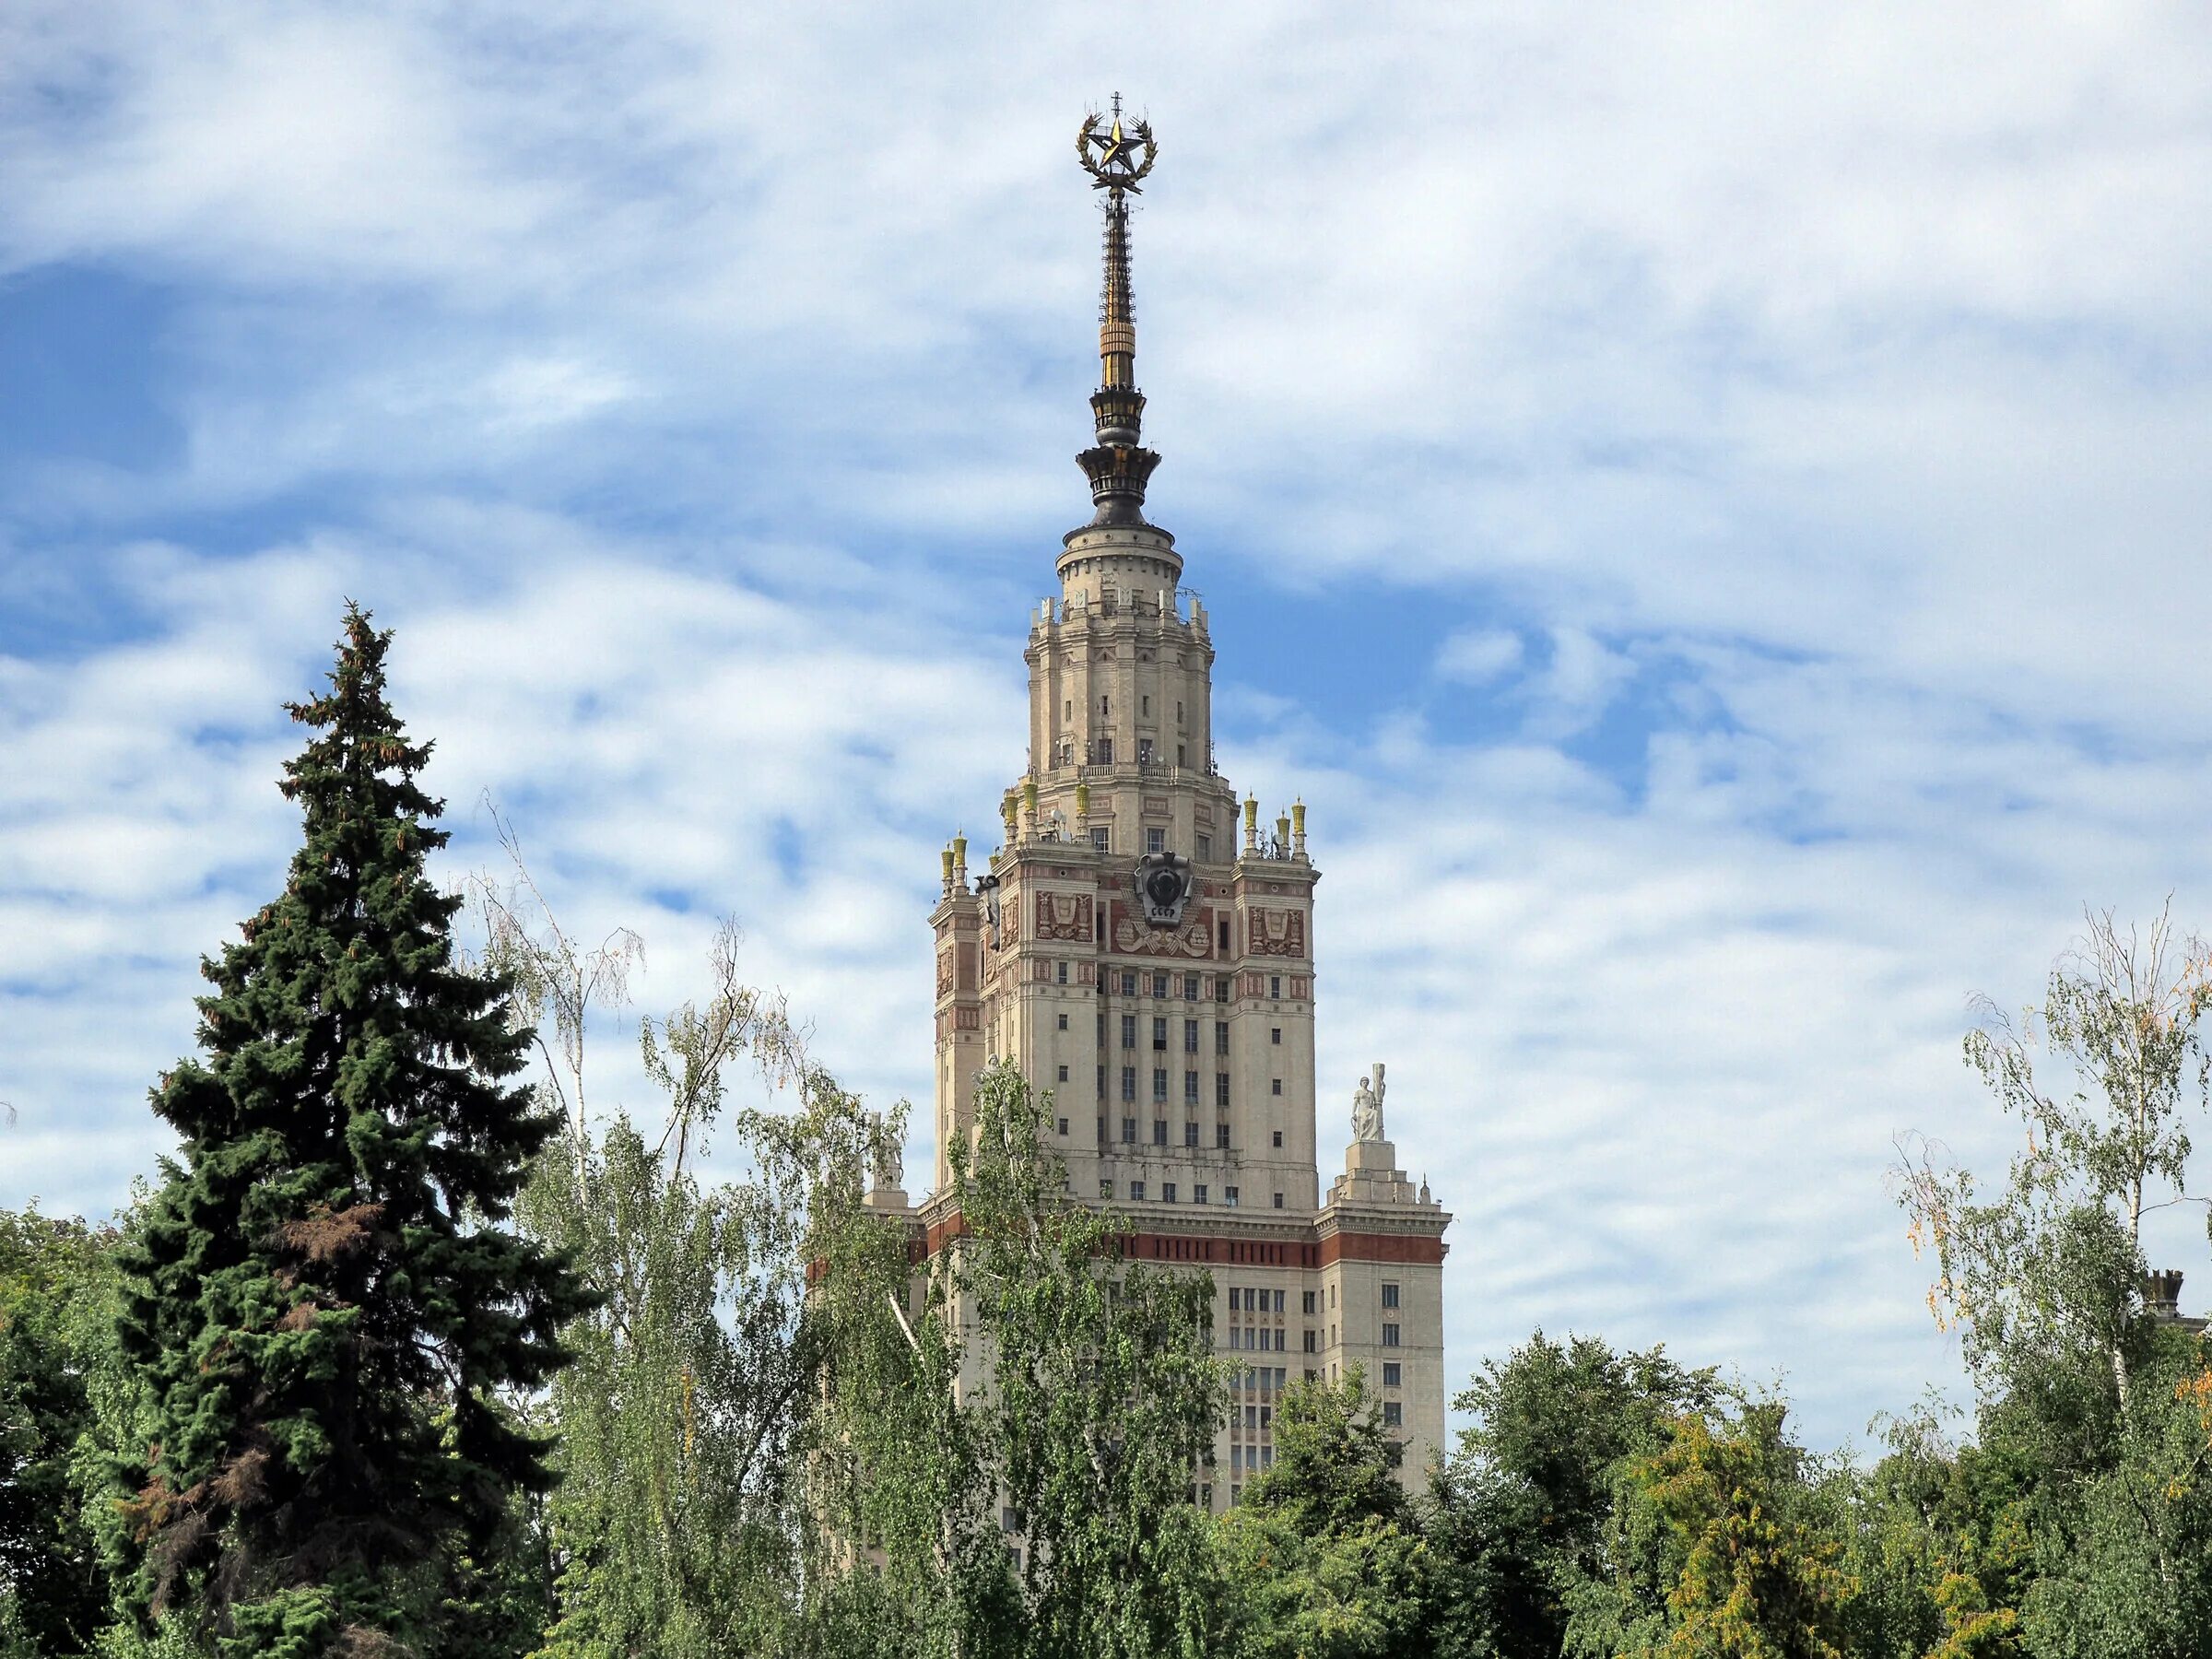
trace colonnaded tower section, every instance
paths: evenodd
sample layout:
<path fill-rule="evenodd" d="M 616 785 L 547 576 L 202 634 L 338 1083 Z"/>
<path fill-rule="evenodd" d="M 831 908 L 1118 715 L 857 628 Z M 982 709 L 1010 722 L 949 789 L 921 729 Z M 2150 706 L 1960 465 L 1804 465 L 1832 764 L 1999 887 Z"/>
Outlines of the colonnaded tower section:
<path fill-rule="evenodd" d="M 949 1219 L 947 1146 L 969 1127 L 975 1074 L 1003 1057 L 1052 1097 L 1052 1135 L 1077 1193 L 1125 1217 L 1139 1257 L 1204 1265 L 1215 1277 L 1217 1344 L 1236 1367 L 1233 1419 L 1218 1445 L 1207 1501 L 1220 1509 L 1274 1461 L 1274 1406 L 1288 1382 L 1362 1368 L 1403 1450 L 1403 1478 L 1415 1482 L 1443 1439 L 1441 1280 L 1449 1216 L 1403 1172 L 1383 1127 L 1384 1067 L 1327 1095 L 1331 1159 L 1345 1126 L 1352 1138 L 1324 1191 L 1316 1110 L 1317 881 L 1302 805 L 1266 822 L 1217 770 L 1209 703 L 1215 651 L 1204 606 L 1182 586 L 1184 562 L 1172 535 L 1147 518 L 1146 489 L 1161 457 L 1143 445 L 1131 276 L 1130 208 L 1155 160 L 1148 124 L 1123 117 L 1118 96 L 1109 115 L 1086 117 L 1077 149 L 1103 205 L 1103 277 L 1093 443 L 1079 454 L 1095 511 L 1062 540 L 1056 595 L 1039 603 L 1024 651 L 1030 687 L 1029 764 L 999 802 L 1003 845 L 971 874 L 965 837 L 946 848 L 936 909 L 935 1193 L 918 1218 L 936 1230 Z M 870 1201 L 902 1209 L 904 1198 L 885 1190 Z"/>

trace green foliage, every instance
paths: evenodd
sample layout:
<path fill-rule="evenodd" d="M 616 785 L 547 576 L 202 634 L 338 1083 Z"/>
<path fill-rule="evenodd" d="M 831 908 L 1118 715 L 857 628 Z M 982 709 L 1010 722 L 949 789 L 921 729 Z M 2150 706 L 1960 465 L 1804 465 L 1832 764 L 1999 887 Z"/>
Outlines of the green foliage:
<path fill-rule="evenodd" d="M 1683 1659 L 1841 1659 L 1844 1609 L 1856 1592 L 1856 1583 L 1836 1566 L 1843 1547 L 1806 1518 L 1799 1453 L 1783 1434 L 1783 1409 L 1779 1403 L 1760 1400 L 1723 1424 L 1695 1412 L 1678 1418 L 1665 1448 L 1633 1462 L 1617 1525 L 1631 1544 L 1624 1555 L 1658 1560 L 1665 1609 L 1662 1636 L 1645 1618 L 1632 1621 L 1643 1640 L 1637 1652 Z M 1567 1652 L 1606 1653 L 1571 1626 Z"/>
<path fill-rule="evenodd" d="M 1276 1460 L 1222 1524 L 1227 1582 L 1236 1593 L 1235 1651 L 1254 1659 L 1370 1659 L 1429 1654 L 1436 1646 L 1436 1561 L 1406 1491 L 1396 1477 L 1393 1444 L 1381 1431 L 1378 1410 L 1356 1366 L 1340 1384 L 1294 1382 L 1276 1406 Z"/>
<path fill-rule="evenodd" d="M 2143 1354 L 2141 1220 L 2161 1190 L 2190 1203 L 2182 1187 L 2191 1147 L 2187 1120 L 2206 1110 L 2207 1072 L 2197 1028 L 2212 999 L 2202 944 L 2178 945 L 2163 914 L 2146 938 L 2119 932 L 2110 915 L 2089 917 L 2089 936 L 2052 969 L 2043 1003 L 2015 1022 L 1982 998 L 1983 1024 L 1965 1037 L 1965 1058 L 2025 1132 L 2025 1148 L 2013 1159 L 2004 1189 L 1984 1199 L 1969 1171 L 1937 1169 L 1924 1150 L 1894 1172 L 1915 1248 L 1933 1250 L 1939 1273 L 1929 1301 L 1939 1321 L 1961 1324 L 1968 1359 L 1986 1389 L 2003 1393 L 2047 1359 L 2065 1367 L 2084 1347 L 2101 1354 L 2112 1378 L 2115 1409 L 2125 1403 L 2131 1371 Z M 2093 1418 L 2112 1416 L 2087 1399 L 2079 1404 Z M 2044 1072 L 2054 1071 L 2072 1087 L 2053 1088 Z"/>
<path fill-rule="evenodd" d="M 2145 939 L 2092 915 L 2088 939 L 2053 969 L 2044 1003 L 2015 1025 L 1984 1003 L 1984 1027 L 1967 1037 L 1967 1058 L 2027 1134 L 2001 1190 L 1984 1199 L 1967 1171 L 1937 1171 L 1924 1156 L 1899 1172 L 1916 1244 L 1934 1247 L 1940 1275 L 1930 1300 L 1939 1318 L 1960 1321 L 1979 1388 L 1981 1454 L 2005 1475 L 2003 1504 L 1954 1533 L 1932 1590 L 1954 1651 L 2111 1656 L 2189 1652 L 2212 1621 L 2212 1515 L 2202 1482 L 2208 1440 L 2194 1392 L 2205 1363 L 2196 1340 L 2151 1318 L 2143 1302 L 2142 1218 L 2157 1205 L 2199 1202 L 2185 1192 L 2190 1120 L 2206 1107 L 2206 1062 L 2197 1030 L 2211 998 L 2201 945 L 2178 947 L 2164 915 Z M 2045 1071 L 2071 1079 L 2070 1088 L 2051 1088 Z"/>
<path fill-rule="evenodd" d="M 1033 1099 L 1017 1070 L 991 1067 L 975 1084 L 973 1148 L 955 1147 L 953 1182 L 964 1230 L 950 1256 L 959 1291 L 971 1300 L 987 1370 L 973 1400 L 986 1462 L 1023 1535 L 1020 1653 L 1086 1653 L 1108 1659 L 1195 1652 L 1205 1637 L 1210 1596 L 1210 1528 L 1191 1501 L 1226 1405 L 1221 1370 L 1211 1355 L 1211 1277 L 1123 1259 L 1117 1220 L 1075 1203 L 1065 1193 L 1065 1174 L 1045 1139 L 1051 1098 Z"/>
<path fill-rule="evenodd" d="M 454 963 L 449 925 L 460 901 L 431 885 L 423 861 L 446 837 L 430 825 L 441 808 L 414 782 L 429 751 L 408 741 L 383 698 L 388 639 L 351 608 L 328 693 L 290 710 L 315 735 L 287 768 L 282 792 L 302 806 L 304 836 L 283 889 L 203 971 L 215 991 L 199 1000 L 201 1057 L 181 1061 L 152 1098 L 183 1144 L 124 1250 L 124 1349 L 146 1393 L 151 1433 L 113 1471 L 125 1491 L 114 1547 L 128 1606 L 148 1616 L 177 1608 L 213 1629 L 226 1659 L 373 1647 L 379 1634 L 412 1633 L 434 1652 L 442 1580 L 507 1524 L 510 1492 L 547 1486 L 546 1443 L 518 1419 L 500 1392 L 542 1384 L 563 1359 L 554 1332 L 588 1300 L 562 1261 L 502 1227 L 530 1159 L 556 1126 L 507 1080 L 523 1066 L 531 1035 L 510 1017 L 506 985 Z"/>
<path fill-rule="evenodd" d="M 735 927 L 724 924 L 711 951 L 712 994 L 641 1026 L 642 1069 L 666 1103 L 646 1128 L 621 1111 L 596 1126 L 586 1111 L 592 1015 L 626 1000 L 628 966 L 642 946 L 626 931 L 588 950 L 574 943 L 546 909 L 510 834 L 516 880 L 504 888 L 477 883 L 490 971 L 510 976 L 540 1030 L 551 1028 L 541 1087 L 566 1108 L 567 1129 L 540 1157 L 518 1212 L 528 1233 L 572 1258 L 603 1300 L 562 1332 L 571 1361 L 553 1382 L 543 1409 L 559 1431 L 561 1483 L 545 1506 L 546 1542 L 559 1569 L 541 1654 L 689 1656 L 788 1647 L 802 1638 L 794 1623 L 818 1553 L 806 1489 L 818 1406 L 849 1309 L 840 1296 L 809 1293 L 809 1267 L 835 1263 L 837 1285 L 904 1286 L 906 1244 L 860 1210 L 860 1171 L 888 1157 L 902 1135 L 902 1112 L 877 1119 L 804 1059 L 781 1002 L 740 982 Z M 724 1112 L 727 1071 L 740 1058 L 796 1096 L 796 1109 Z M 700 1172 L 712 1141 L 737 1179 L 709 1182 Z"/>
<path fill-rule="evenodd" d="M 846 1535 L 880 1552 L 881 1568 L 863 1561 L 825 1601 L 824 1618 L 850 1627 L 854 1606 L 893 1606 L 901 1632 L 876 1651 L 977 1656 L 1085 1653 L 1128 1659 L 1206 1652 L 1220 1595 L 1212 1524 L 1192 1500 L 1225 1403 L 1220 1371 L 1211 1356 L 1211 1281 L 1123 1258 L 1117 1221 L 1075 1203 L 1042 1132 L 1051 1110 L 1009 1066 L 992 1066 L 975 1083 L 971 1142 L 952 1148 L 958 1230 L 926 1265 L 918 1320 L 886 1298 L 870 1337 L 856 1317 L 824 1449 Z M 1001 1534 L 1002 1505 L 1017 1535 Z"/>
<path fill-rule="evenodd" d="M 1725 1394 L 1711 1370 L 1686 1371 L 1657 1347 L 1646 1352 L 1617 1352 L 1597 1337 L 1571 1336 L 1562 1345 L 1539 1331 L 1506 1359 L 1488 1361 L 1454 1406 L 1474 1418 L 1435 1485 L 1432 1531 L 1447 1569 L 1444 1593 L 1453 1609 L 1445 1623 L 1453 1651 L 1532 1659 L 1560 1653 L 1574 1600 L 1592 1583 L 1612 1583 L 1622 1576 L 1612 1506 L 1630 1461 L 1662 1450 L 1683 1415 L 1716 1409 Z"/>
<path fill-rule="evenodd" d="M 82 1653 L 105 1621 L 107 1595 L 95 1541 L 83 1523 L 72 1486 L 71 1465 L 76 1440 L 92 1426 L 94 1375 L 112 1356 L 113 1231 L 42 1215 L 33 1209 L 0 1213 L 0 1654 Z"/>

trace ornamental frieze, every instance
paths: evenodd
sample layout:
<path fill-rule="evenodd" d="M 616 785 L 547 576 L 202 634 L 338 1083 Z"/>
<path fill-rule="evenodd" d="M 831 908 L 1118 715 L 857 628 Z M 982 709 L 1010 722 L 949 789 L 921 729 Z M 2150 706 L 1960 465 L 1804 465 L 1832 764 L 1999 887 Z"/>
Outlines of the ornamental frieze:
<path fill-rule="evenodd" d="M 1253 909 L 1248 915 L 1248 954 L 1254 956 L 1274 956 L 1301 959 L 1305 953 L 1304 912 L 1295 910 Z"/>
<path fill-rule="evenodd" d="M 1112 908 L 1113 920 L 1112 945 L 1118 953 L 1201 959 L 1211 955 L 1212 926 L 1210 911 L 1190 916 L 1178 927 L 1152 927 L 1117 902 Z"/>
<path fill-rule="evenodd" d="M 1089 942 L 1093 935 L 1093 897 L 1087 894 L 1068 894 L 1040 891 L 1036 896 L 1036 937 L 1041 940 L 1079 942 Z"/>

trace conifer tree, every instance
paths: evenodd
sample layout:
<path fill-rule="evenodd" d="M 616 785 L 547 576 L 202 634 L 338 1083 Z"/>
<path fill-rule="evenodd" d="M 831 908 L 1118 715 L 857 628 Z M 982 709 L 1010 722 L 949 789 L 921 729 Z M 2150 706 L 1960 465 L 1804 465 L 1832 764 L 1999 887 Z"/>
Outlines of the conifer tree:
<path fill-rule="evenodd" d="M 283 888 L 202 971 L 215 990 L 198 1000 L 200 1050 L 160 1080 L 152 1105 L 183 1139 L 136 1243 L 126 1252 L 123 1342 L 147 1389 L 155 1435 L 120 1512 L 129 1606 L 189 1620 L 229 1659 L 302 1659 L 331 1648 L 439 1650 L 430 1611 L 500 1534 L 513 1492 L 546 1486 L 547 1447 L 501 1407 L 500 1390 L 540 1384 L 563 1359 L 555 1333 L 590 1300 L 565 1263 L 504 1225 L 528 1163 L 557 1126 L 516 1084 L 532 1034 L 512 1018 L 510 985 L 456 963 L 449 929 L 461 900 L 432 886 L 423 862 L 448 836 L 431 826 L 442 807 L 416 783 L 431 749 L 409 741 L 384 698 L 389 638 L 351 605 L 327 693 L 288 709 L 313 735 L 279 785 L 303 809 L 304 837 Z"/>

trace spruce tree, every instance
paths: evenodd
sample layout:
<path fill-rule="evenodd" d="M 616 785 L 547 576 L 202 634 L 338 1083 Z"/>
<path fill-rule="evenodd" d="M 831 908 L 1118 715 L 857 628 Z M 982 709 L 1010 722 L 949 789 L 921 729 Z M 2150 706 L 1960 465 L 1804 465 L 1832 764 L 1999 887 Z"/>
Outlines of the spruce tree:
<path fill-rule="evenodd" d="M 435 1653 L 435 1608 L 459 1570 L 495 1548 L 515 1492 L 547 1487 L 548 1447 L 501 1406 L 500 1389 L 539 1385 L 564 1359 L 556 1332 L 590 1301 L 566 1263 L 505 1226 L 527 1163 L 558 1126 L 516 1083 L 533 1034 L 511 1018 L 511 986 L 456 962 L 449 926 L 462 900 L 432 886 L 424 858 L 448 837 L 431 825 L 442 807 L 416 783 L 431 747 L 409 742 L 384 698 L 388 634 L 350 604 L 328 692 L 288 711 L 313 734 L 279 786 L 303 810 L 304 838 L 283 888 L 202 971 L 215 990 L 198 1000 L 200 1050 L 159 1080 L 152 1105 L 182 1136 L 139 1242 L 127 1253 L 123 1340 L 147 1387 L 156 1433 L 122 1513 L 132 1605 L 196 1625 L 228 1658 L 310 1656 L 337 1644 L 376 1652 L 380 1634 Z"/>

